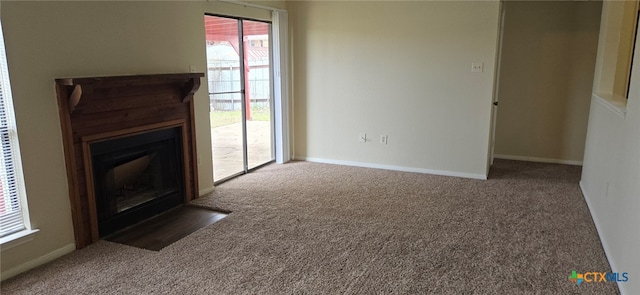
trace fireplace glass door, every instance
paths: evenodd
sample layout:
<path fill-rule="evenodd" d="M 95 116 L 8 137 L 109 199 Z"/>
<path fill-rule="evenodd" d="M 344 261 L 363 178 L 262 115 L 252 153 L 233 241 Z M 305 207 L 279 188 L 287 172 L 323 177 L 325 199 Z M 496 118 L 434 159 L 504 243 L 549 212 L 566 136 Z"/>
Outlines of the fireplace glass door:
<path fill-rule="evenodd" d="M 92 164 L 94 175 L 94 184 L 100 236 L 104 236 L 158 214 L 183 203 L 184 195 L 181 137 L 179 128 L 172 128 L 97 142 L 91 144 Z"/>

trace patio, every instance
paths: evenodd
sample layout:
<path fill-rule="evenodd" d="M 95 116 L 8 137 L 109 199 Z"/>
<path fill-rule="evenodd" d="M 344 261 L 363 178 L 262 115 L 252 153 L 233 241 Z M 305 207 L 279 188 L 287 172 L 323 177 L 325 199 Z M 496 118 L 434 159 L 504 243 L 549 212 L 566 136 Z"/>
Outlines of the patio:
<path fill-rule="evenodd" d="M 211 128 L 214 177 L 214 181 L 220 180 L 237 173 L 243 171 L 242 130 L 242 126 L 241 122 L 237 122 Z M 270 121 L 259 121 L 247 121 L 247 133 L 248 167 L 250 169 L 270 161 L 273 159 L 272 145 L 271 142 L 272 134 Z"/>

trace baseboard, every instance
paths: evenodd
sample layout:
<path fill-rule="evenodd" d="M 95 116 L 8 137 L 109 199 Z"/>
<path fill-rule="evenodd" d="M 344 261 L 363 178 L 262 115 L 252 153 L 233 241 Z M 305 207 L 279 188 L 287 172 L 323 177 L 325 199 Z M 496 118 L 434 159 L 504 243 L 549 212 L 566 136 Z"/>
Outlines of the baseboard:
<path fill-rule="evenodd" d="M 513 160 L 523 161 L 538 162 L 545 163 L 560 164 L 573 165 L 582 166 L 584 162 L 580 161 L 576 161 L 556 159 L 544 158 L 533 157 L 521 156 L 508 155 L 494 154 L 494 158 L 500 159 Z"/>
<path fill-rule="evenodd" d="M 213 187 L 209 187 L 204 189 L 199 190 L 199 195 L 197 196 L 203 196 L 212 192 L 215 190 L 215 187 L 211 186 Z"/>
<path fill-rule="evenodd" d="M 380 169 L 397 171 L 410 172 L 429 174 L 458 177 L 476 179 L 486 180 L 487 176 L 483 174 L 464 173 L 442 170 L 427 169 L 421 168 L 410 167 L 389 165 L 369 163 L 359 162 L 328 159 L 310 157 L 296 156 L 295 159 L 297 160 L 320 163 L 333 164 L 359 167 Z"/>
<path fill-rule="evenodd" d="M 3 271 L 0 275 L 0 280 L 3 281 L 10 278 L 34 268 L 52 261 L 65 255 L 75 251 L 76 247 L 74 243 L 72 243 L 60 248 L 55 250 L 49 253 L 15 267 L 6 271 Z"/>
<path fill-rule="evenodd" d="M 608 246 L 607 242 L 602 233 L 603 233 L 598 219 L 594 212 L 592 204 L 590 203 L 590 199 L 584 188 L 583 181 L 579 181 L 579 185 L 581 192 L 590 212 L 590 214 L 595 225 L 600 241 L 605 253 L 605 255 L 613 272 L 619 269 L 616 266 L 615 262 L 612 258 L 610 247 Z M 625 293 L 623 287 L 620 282 L 616 282 L 620 291 L 624 295 Z"/>

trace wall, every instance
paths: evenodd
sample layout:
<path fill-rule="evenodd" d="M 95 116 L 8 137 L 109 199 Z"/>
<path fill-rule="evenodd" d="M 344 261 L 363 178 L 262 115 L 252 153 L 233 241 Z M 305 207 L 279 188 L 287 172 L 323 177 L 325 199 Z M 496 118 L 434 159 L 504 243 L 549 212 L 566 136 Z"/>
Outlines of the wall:
<path fill-rule="evenodd" d="M 614 94 L 624 100 L 627 96 L 627 91 L 632 53 L 635 34 L 635 27 L 638 10 L 638 5 L 637 1 L 605 1 L 603 7 L 600 38 L 600 45 L 597 57 L 597 64 L 596 73 L 594 79 L 594 93 Z"/>
<path fill-rule="evenodd" d="M 580 164 L 583 156 L 597 48 L 602 3 L 597 1 L 510 1 L 505 3 L 505 18 L 502 45 L 498 97 L 499 101 L 495 140 L 495 157 Z"/>
<path fill-rule="evenodd" d="M 640 236 L 638 228 L 640 224 L 640 155 L 640 59 L 636 58 L 633 62 L 633 68 L 631 76 L 631 85 L 628 101 L 621 105 L 610 96 L 594 94 L 591 105 L 585 150 L 583 171 L 580 185 L 592 215 L 609 261 L 614 272 L 629 272 L 629 282 L 618 284 L 623 294 L 640 294 L 640 253 Z M 615 1 L 604 3 L 602 18 L 602 27 L 609 27 L 617 19 L 607 14 L 612 11 L 608 5 L 616 5 Z M 599 59 L 597 68 L 602 71 L 595 74 L 606 80 L 608 75 L 616 75 L 606 69 L 605 59 Z M 599 43 L 599 56 L 608 48 L 610 40 L 605 36 L 610 32 L 602 31 Z M 635 57 L 640 56 L 640 47 L 636 41 Z M 594 91 L 598 90 L 599 78 L 594 85 Z"/>
<path fill-rule="evenodd" d="M 39 229 L 33 241 L 2 251 L 1 261 L 2 279 L 57 257 L 74 249 L 74 243 L 60 126 L 54 87 L 54 78 L 69 77 L 188 72 L 191 64 L 202 71 L 206 70 L 206 63 L 203 16 L 205 12 L 249 17 L 259 19 L 270 19 L 270 11 L 225 3 L 188 1 L 180 2 L 106 2 L 60 2 L 2 1 L 0 12 L 4 29 L 9 70 L 12 86 L 28 202 L 32 226 Z M 200 158 L 199 173 L 200 191 L 213 188 L 209 116 L 208 90 L 204 83 L 195 97 L 197 149 Z M 284 8 L 284 1 L 259 2 Z"/>
<path fill-rule="evenodd" d="M 368 2 L 296 2 L 286 3 L 290 13 L 291 40 L 293 51 L 294 152 L 297 159 L 482 178 L 486 176 L 494 70 L 498 32 L 499 2 L 472 1 Z M 484 73 L 471 73 L 472 62 L 484 62 Z M 358 141 L 359 132 L 366 132 L 369 139 L 364 144 Z M 379 144 L 381 134 L 388 135 L 388 144 Z"/>

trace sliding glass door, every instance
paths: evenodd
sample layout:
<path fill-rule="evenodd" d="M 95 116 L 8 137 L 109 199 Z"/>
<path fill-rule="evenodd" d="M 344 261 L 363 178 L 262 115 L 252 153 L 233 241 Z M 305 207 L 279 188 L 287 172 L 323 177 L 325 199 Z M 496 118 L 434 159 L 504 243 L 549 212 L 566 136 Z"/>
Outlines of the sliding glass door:
<path fill-rule="evenodd" d="M 249 107 L 246 113 L 245 123 L 247 128 L 247 134 L 246 138 L 247 146 L 247 160 L 248 170 L 257 167 L 274 160 L 272 110 L 273 100 L 271 99 L 272 95 L 270 40 L 270 24 L 256 21 L 242 20 L 243 36 L 246 46 L 244 47 L 247 57 L 245 60 L 247 70 L 245 78 L 246 82 L 245 93 L 246 96 L 245 101 Z"/>
<path fill-rule="evenodd" d="M 258 21 L 206 15 L 205 20 L 208 76 L 213 155 L 214 181 L 218 183 L 235 176 L 243 174 L 274 160 L 273 133 L 273 111 L 271 67 L 270 23 Z"/>

